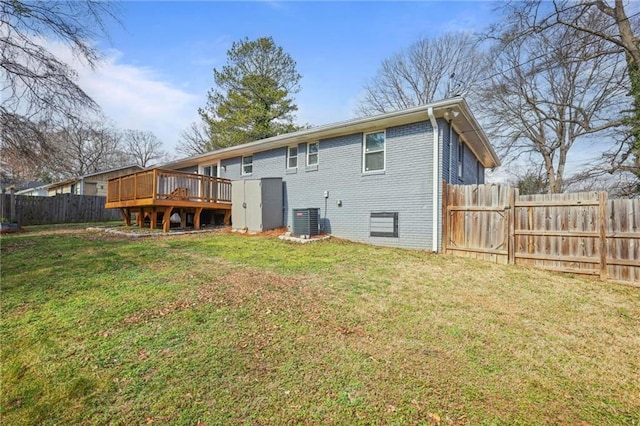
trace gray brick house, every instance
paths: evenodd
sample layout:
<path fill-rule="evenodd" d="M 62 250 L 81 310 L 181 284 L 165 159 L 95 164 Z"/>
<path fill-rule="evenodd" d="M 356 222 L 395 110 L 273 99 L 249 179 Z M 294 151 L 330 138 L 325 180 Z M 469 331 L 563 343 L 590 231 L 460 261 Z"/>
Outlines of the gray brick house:
<path fill-rule="evenodd" d="M 330 234 L 348 239 L 387 246 L 410 247 L 438 251 L 441 245 L 442 209 L 442 181 L 459 184 L 484 183 L 484 170 L 500 165 L 497 156 L 464 99 L 457 97 L 400 111 L 311 128 L 172 162 L 163 167 L 236 180 L 280 177 L 283 181 L 283 213 L 285 225 L 291 228 L 293 208 L 320 208 L 320 226 Z"/>

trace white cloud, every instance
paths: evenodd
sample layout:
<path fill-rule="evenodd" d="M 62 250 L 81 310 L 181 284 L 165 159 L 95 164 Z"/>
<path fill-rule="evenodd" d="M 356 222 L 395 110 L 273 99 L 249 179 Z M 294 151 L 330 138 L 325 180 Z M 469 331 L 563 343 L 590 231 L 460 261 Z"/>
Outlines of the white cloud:
<path fill-rule="evenodd" d="M 75 68 L 78 73 L 78 82 L 81 88 L 99 104 L 106 115 L 121 129 L 130 128 L 151 131 L 164 143 L 165 151 L 174 152 L 181 133 L 192 121 L 197 120 L 197 108 L 205 103 L 204 96 L 192 94 L 172 85 L 151 69 L 122 63 L 122 54 L 116 50 L 109 51 L 106 58 L 96 69 L 92 69 L 77 60 L 65 45 L 48 43 L 47 47 L 60 58 Z"/>

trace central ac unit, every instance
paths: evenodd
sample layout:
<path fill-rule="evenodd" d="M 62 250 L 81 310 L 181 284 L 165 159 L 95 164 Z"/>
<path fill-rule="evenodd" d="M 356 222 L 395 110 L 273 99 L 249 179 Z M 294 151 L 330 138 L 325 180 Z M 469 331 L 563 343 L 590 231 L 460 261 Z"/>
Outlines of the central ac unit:
<path fill-rule="evenodd" d="M 305 236 L 309 237 L 319 234 L 319 208 L 306 208 L 304 209 L 293 209 L 293 228 L 292 232 L 294 236 Z"/>

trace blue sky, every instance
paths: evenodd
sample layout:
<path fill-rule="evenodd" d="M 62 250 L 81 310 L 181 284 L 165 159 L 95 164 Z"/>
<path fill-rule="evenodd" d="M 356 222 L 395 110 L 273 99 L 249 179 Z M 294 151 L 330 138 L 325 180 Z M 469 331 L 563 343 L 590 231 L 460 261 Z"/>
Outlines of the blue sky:
<path fill-rule="evenodd" d="M 319 125 L 353 118 L 355 106 L 365 83 L 373 77 L 382 60 L 407 47 L 418 38 L 456 30 L 480 31 L 491 21 L 492 4 L 488 2 L 255 2 L 174 2 L 147 1 L 119 3 L 119 15 L 122 25 L 110 24 L 110 40 L 99 42 L 107 57 L 102 67 L 95 71 L 80 70 L 80 84 L 96 99 L 118 127 L 151 130 L 162 140 L 167 150 L 172 151 L 178 141 L 181 131 L 198 118 L 196 109 L 205 105 L 207 91 L 214 85 L 212 70 L 225 64 L 227 51 L 233 41 L 269 36 L 296 60 L 298 71 L 302 74 L 301 91 L 296 97 L 298 122 Z"/>

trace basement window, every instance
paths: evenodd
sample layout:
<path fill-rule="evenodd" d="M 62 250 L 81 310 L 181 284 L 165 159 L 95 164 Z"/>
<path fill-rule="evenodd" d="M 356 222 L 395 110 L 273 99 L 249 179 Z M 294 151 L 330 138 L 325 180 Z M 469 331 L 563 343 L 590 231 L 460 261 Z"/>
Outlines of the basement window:
<path fill-rule="evenodd" d="M 370 215 L 370 236 L 375 237 L 390 237 L 397 238 L 399 237 L 398 226 L 398 212 L 372 212 Z"/>

